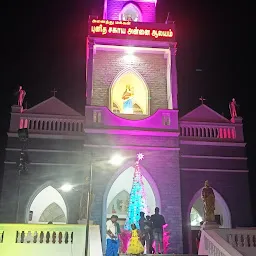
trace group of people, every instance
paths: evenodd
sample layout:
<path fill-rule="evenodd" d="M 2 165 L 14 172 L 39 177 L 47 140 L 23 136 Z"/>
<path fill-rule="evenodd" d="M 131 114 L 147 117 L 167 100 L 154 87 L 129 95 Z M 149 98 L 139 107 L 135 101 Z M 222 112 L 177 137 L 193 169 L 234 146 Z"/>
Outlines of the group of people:
<path fill-rule="evenodd" d="M 128 246 L 127 253 L 131 255 L 139 255 L 144 253 L 145 249 L 144 248 L 146 244 L 146 254 L 163 254 L 164 249 L 163 242 L 163 227 L 166 223 L 164 217 L 160 213 L 158 207 L 155 207 L 155 213 L 151 216 L 145 216 L 145 212 L 140 212 L 139 228 L 134 224 L 131 225 L 131 237 Z M 120 226 L 117 221 L 119 216 L 112 215 L 110 220 L 107 221 L 107 241 L 106 256 L 118 256 L 119 246 L 119 235 L 121 232 Z M 155 242 L 155 250 L 153 247 L 153 242 Z"/>

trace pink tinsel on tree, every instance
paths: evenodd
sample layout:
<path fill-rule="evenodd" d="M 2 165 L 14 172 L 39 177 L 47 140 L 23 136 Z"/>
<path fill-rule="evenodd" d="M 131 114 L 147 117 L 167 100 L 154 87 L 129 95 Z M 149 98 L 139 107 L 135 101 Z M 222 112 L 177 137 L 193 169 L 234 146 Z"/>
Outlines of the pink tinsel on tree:
<path fill-rule="evenodd" d="M 163 240 L 164 254 L 167 254 L 170 248 L 170 242 L 169 244 L 170 236 L 170 232 L 168 231 L 166 231 L 166 229 L 168 226 L 168 224 L 165 224 L 163 227 Z M 154 241 L 153 243 L 153 247 L 156 251 L 155 243 Z"/>
<path fill-rule="evenodd" d="M 120 252 L 122 253 L 126 253 L 126 252 L 128 248 L 129 241 L 131 237 L 131 232 L 126 230 L 122 230 L 121 234 L 119 235 L 120 241 Z"/>
<path fill-rule="evenodd" d="M 170 247 L 169 238 L 170 240 L 170 232 L 165 229 L 168 227 L 168 224 L 165 224 L 163 227 L 163 240 L 164 252 L 165 254 L 169 252 L 168 251 Z"/>

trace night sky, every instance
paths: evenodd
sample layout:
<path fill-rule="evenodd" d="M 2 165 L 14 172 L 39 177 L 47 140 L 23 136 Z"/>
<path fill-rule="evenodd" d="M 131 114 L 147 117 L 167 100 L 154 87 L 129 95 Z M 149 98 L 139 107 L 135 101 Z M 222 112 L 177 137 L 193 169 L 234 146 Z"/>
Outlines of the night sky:
<path fill-rule="evenodd" d="M 0 148 L 1 162 L 3 162 L 7 131 L 9 126 L 10 108 L 16 101 L 14 94 L 18 89 L 18 84 L 22 84 L 27 93 L 26 99 L 28 108 L 52 96 L 53 87 L 58 90 L 57 97 L 79 112 L 84 114 L 85 94 L 85 39 L 87 32 L 87 22 L 89 14 L 102 15 L 103 0 L 69 0 L 63 1 L 57 0 L 29 1 L 6 1 L 1 7 L 1 62 L 1 76 L 0 111 L 1 115 L 0 128 Z M 249 53 L 247 49 L 248 39 L 248 6 L 244 0 L 242 5 L 233 1 L 226 1 L 158 0 L 157 15 L 157 22 L 164 22 L 169 11 L 176 24 L 176 30 L 178 45 L 177 65 L 179 84 L 179 103 L 180 115 L 184 114 L 200 104 L 198 98 L 202 95 L 208 100 L 204 102 L 219 113 L 223 113 L 229 118 L 228 102 L 234 97 L 240 105 L 240 114 L 244 119 L 245 136 L 248 151 L 250 175 L 251 182 L 256 176 L 255 166 L 256 153 L 254 149 L 256 145 L 253 130 L 253 103 L 248 102 L 249 86 L 247 59 Z M 252 197 L 256 196 L 252 183 Z"/>

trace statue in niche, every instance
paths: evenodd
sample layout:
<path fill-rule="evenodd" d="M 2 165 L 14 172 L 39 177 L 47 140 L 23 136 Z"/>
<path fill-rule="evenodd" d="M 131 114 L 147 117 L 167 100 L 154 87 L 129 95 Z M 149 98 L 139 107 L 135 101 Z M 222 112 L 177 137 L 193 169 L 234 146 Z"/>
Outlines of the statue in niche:
<path fill-rule="evenodd" d="M 24 91 L 22 87 L 23 86 L 19 86 L 19 88 L 18 95 L 19 93 L 18 98 L 18 106 L 22 107 L 23 106 L 23 102 L 26 95 L 25 89 Z"/>
<path fill-rule="evenodd" d="M 124 93 L 123 94 L 122 98 L 123 102 L 123 113 L 126 114 L 133 114 L 133 104 L 134 92 L 134 88 L 129 85 L 126 85 L 126 89 Z"/>
<path fill-rule="evenodd" d="M 213 189 L 210 186 L 208 181 L 205 181 L 205 184 L 202 190 L 201 195 L 202 200 L 204 205 L 204 221 L 207 222 L 215 222 L 215 197 Z"/>
<path fill-rule="evenodd" d="M 235 99 L 233 98 L 231 102 L 229 103 L 229 107 L 230 111 L 231 119 L 233 119 L 237 117 L 237 108 L 238 106 Z"/>

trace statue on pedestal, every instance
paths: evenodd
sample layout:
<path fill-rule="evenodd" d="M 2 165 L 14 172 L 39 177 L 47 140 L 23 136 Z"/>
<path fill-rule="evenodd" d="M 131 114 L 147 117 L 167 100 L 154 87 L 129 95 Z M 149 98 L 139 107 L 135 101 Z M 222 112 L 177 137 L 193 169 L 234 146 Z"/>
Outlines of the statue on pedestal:
<path fill-rule="evenodd" d="M 233 119 L 237 117 L 237 108 L 238 106 L 235 99 L 233 98 L 231 102 L 229 103 L 229 107 L 230 111 L 231 119 Z"/>
<path fill-rule="evenodd" d="M 202 200 L 204 205 L 204 222 L 215 222 L 215 197 L 213 189 L 210 186 L 208 181 L 205 181 L 205 184 L 202 190 L 201 195 Z"/>
<path fill-rule="evenodd" d="M 22 107 L 23 106 L 23 102 L 26 95 L 25 89 L 24 91 L 22 87 L 23 86 L 19 86 L 19 88 L 18 95 L 19 93 L 18 98 L 18 106 Z"/>

